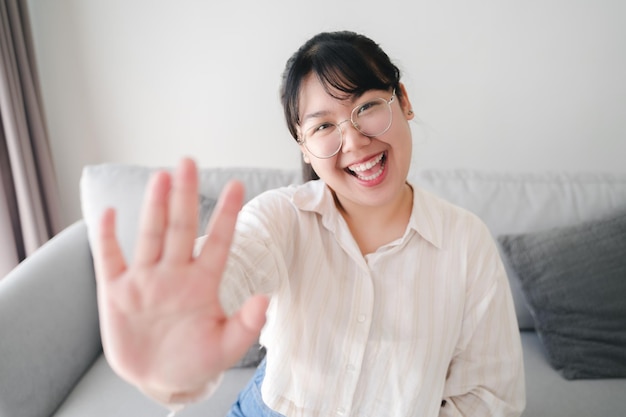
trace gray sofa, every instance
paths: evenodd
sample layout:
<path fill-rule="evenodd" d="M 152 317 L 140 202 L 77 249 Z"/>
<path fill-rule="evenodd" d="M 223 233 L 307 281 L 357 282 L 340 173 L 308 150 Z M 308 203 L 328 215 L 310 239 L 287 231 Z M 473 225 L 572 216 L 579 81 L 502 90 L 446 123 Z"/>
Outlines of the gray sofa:
<path fill-rule="evenodd" d="M 95 282 L 88 238 L 103 208 L 112 205 L 118 208 L 118 231 L 124 252 L 130 257 L 142 192 L 152 168 L 117 165 L 99 165 L 85 168 L 81 182 L 81 190 L 84 218 L 59 234 L 0 281 L 0 417 L 166 416 L 166 411 L 120 379 L 112 372 L 102 354 L 98 325 Z M 410 173 L 410 181 L 478 214 L 487 223 L 495 238 L 505 234 L 533 233 L 540 230 L 577 224 L 626 209 L 626 176 L 602 174 L 542 174 L 486 173 L 466 171 L 421 171 Z M 516 306 L 524 353 L 527 393 L 526 417 L 626 416 L 626 378 L 567 380 L 550 366 L 544 345 L 539 337 L 515 270 L 507 265 Z M 202 208 L 201 222 L 205 223 L 221 187 L 231 178 L 238 178 L 246 184 L 248 199 L 264 190 L 301 181 L 299 172 L 248 168 L 202 169 L 199 202 Z M 220 388 L 214 396 L 181 412 L 180 417 L 223 416 L 239 391 L 255 370 L 253 366 L 241 366 L 228 371 Z"/>

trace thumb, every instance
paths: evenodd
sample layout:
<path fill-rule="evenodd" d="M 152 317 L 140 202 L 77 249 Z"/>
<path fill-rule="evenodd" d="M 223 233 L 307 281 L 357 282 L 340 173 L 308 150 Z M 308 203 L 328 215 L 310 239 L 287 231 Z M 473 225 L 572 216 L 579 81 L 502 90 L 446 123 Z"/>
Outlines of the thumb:
<path fill-rule="evenodd" d="M 256 295 L 248 299 L 237 313 L 230 317 L 227 322 L 225 328 L 222 348 L 226 362 L 230 366 L 237 362 L 243 356 L 253 343 L 258 340 L 259 334 L 266 321 L 266 311 L 269 304 L 269 298 L 264 295 Z"/>

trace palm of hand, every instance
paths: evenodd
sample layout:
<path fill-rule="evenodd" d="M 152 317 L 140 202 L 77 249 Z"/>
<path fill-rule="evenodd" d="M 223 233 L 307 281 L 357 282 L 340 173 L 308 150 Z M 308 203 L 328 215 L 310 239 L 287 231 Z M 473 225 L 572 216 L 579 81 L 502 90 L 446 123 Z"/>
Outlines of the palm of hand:
<path fill-rule="evenodd" d="M 198 391 L 236 361 L 256 339 L 264 321 L 264 311 L 267 306 L 266 297 L 253 297 L 232 318 L 225 315 L 218 298 L 219 285 L 226 261 L 237 215 L 243 196 L 241 184 L 233 183 L 226 187 L 209 225 L 206 243 L 195 259 L 192 255 L 197 225 L 197 172 L 192 160 L 183 160 L 172 181 L 167 173 L 159 173 L 154 177 L 148 188 L 143 208 L 135 257 L 131 265 L 126 266 L 114 234 L 114 213 L 111 209 L 103 215 L 99 243 L 94 255 L 98 280 L 98 296 L 102 336 L 105 353 L 113 369 L 126 380 L 148 391 L 173 393 Z"/>

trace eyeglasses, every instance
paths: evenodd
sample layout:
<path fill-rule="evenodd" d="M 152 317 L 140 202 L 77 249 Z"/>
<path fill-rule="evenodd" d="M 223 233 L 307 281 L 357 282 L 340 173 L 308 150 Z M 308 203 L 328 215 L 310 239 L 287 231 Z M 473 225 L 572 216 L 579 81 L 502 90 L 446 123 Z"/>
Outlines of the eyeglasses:
<path fill-rule="evenodd" d="M 337 124 L 326 121 L 315 125 L 307 129 L 298 143 L 303 144 L 310 153 L 316 157 L 322 159 L 330 158 L 336 155 L 342 147 L 343 141 L 343 133 L 340 125 L 346 122 L 350 122 L 357 131 L 368 137 L 375 137 L 384 134 L 390 127 L 392 123 L 392 114 L 391 105 L 395 99 L 395 90 L 394 88 L 391 98 L 387 100 L 383 98 L 377 98 L 358 105 L 352 110 L 350 118 Z"/>

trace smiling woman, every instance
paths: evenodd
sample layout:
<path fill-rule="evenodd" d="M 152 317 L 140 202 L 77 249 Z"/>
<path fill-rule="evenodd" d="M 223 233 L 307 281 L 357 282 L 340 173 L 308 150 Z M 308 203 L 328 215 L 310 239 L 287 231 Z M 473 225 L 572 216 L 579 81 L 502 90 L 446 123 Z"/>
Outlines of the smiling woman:
<path fill-rule="evenodd" d="M 127 265 L 115 235 L 115 212 L 106 209 L 94 251 L 104 352 L 114 371 L 155 400 L 177 409 L 181 404 L 211 394 L 225 373 L 257 339 L 267 350 L 266 357 L 229 411 L 228 417 L 349 415 L 354 416 L 519 416 L 524 406 L 524 379 L 520 338 L 506 274 L 489 229 L 475 216 L 424 191 L 407 180 L 413 145 L 409 121 L 414 117 L 408 95 L 396 66 L 373 40 L 352 32 L 332 32 L 315 35 L 287 61 L 281 92 L 287 122 L 304 158 L 320 179 L 264 192 L 241 207 L 244 192 L 240 183 L 230 183 L 221 196 L 205 237 L 196 242 L 198 178 L 195 162 L 184 158 L 175 173 L 158 172 L 147 187 L 133 262 Z"/>

